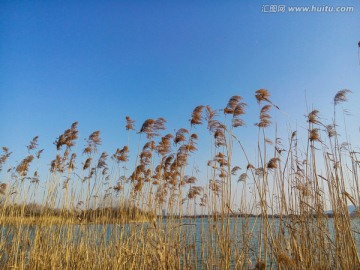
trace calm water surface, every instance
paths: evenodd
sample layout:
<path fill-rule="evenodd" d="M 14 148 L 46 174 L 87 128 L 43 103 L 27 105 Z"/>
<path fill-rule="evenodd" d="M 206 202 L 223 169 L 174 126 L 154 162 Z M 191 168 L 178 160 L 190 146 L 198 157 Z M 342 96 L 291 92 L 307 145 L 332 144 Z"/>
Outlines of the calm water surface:
<path fill-rule="evenodd" d="M 172 220 L 165 219 L 158 222 L 156 226 L 170 236 L 176 231 L 181 237 L 182 245 L 192 247 L 190 251 L 197 262 L 198 269 L 202 269 L 202 262 L 207 261 L 207 250 L 211 250 L 213 256 L 221 256 L 221 251 L 213 251 L 218 248 L 220 237 L 228 233 L 231 244 L 231 249 L 246 250 L 249 256 L 254 262 L 259 250 L 259 237 L 263 234 L 261 218 L 230 218 L 228 221 L 214 220 L 210 218 L 191 218 Z M 70 244 L 76 244 L 84 241 L 84 239 L 90 235 L 96 236 L 91 240 L 94 244 L 94 238 L 98 245 L 104 245 L 115 243 L 121 239 L 125 241 L 132 237 L 135 239 L 137 235 L 152 234 L 154 229 L 150 223 L 131 223 L 129 224 L 109 224 L 101 225 L 97 224 L 85 225 L 68 225 L 64 227 L 53 225 L 45 228 L 46 232 L 57 236 Z M 1 228 L 1 242 L 10 245 L 17 245 L 13 235 L 24 234 L 25 238 L 29 239 L 30 245 L 34 240 L 36 230 L 43 229 L 36 225 L 30 225 L 21 227 L 8 225 Z M 352 225 L 358 250 L 360 250 L 360 224 L 358 219 L 352 219 Z M 271 227 L 275 235 L 279 232 L 280 223 L 278 218 L 270 219 Z M 328 226 L 332 240 L 334 240 L 333 227 L 333 219 L 328 219 Z M 5 263 L 8 255 L 3 252 L 0 261 L 0 265 Z M 226 232 L 224 225 L 227 221 L 230 229 Z M 235 265 L 235 258 L 231 257 L 231 264 Z M 249 241 L 246 240 L 246 236 L 250 237 Z M 246 241 L 246 249 L 243 248 Z M 71 240 L 67 235 L 71 235 Z"/>

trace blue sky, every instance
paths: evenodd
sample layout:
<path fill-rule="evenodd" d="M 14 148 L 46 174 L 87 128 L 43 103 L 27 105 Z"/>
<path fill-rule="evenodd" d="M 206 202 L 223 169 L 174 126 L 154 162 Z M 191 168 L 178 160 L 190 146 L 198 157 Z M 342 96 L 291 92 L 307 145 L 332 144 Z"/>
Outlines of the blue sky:
<path fill-rule="evenodd" d="M 255 135 L 253 125 L 258 119 L 258 107 L 254 98 L 254 92 L 261 87 L 271 91 L 273 101 L 282 109 L 273 115 L 287 137 L 288 127 L 295 128 L 297 123 L 305 123 L 306 104 L 319 110 L 326 122 L 331 122 L 332 100 L 337 91 L 346 88 L 353 91 L 345 107 L 353 114 L 346 119 L 352 138 L 359 143 L 359 132 L 360 68 L 357 43 L 360 39 L 360 1 L 281 1 L 170 1 L 90 1 L 0 1 L 0 109 L 1 121 L 0 146 L 8 146 L 13 153 L 12 161 L 21 160 L 26 154 L 25 146 L 36 135 L 40 136 L 39 142 L 40 148 L 45 148 L 45 156 L 49 162 L 55 153 L 54 140 L 75 121 L 79 121 L 80 138 L 78 148 L 82 148 L 85 143 L 81 140 L 97 129 L 102 131 L 103 149 L 111 153 L 128 142 L 125 130 L 125 116 L 129 114 L 136 122 L 136 127 L 140 128 L 143 121 L 148 118 L 165 117 L 169 132 L 182 127 L 188 128 L 190 115 L 194 107 L 201 104 L 220 109 L 225 107 L 231 95 L 241 95 L 249 105 L 245 119 L 249 128 L 240 132 L 244 141 L 250 141 Z M 261 13 L 263 4 L 307 5 L 352 6 L 355 12 L 341 13 Z"/>

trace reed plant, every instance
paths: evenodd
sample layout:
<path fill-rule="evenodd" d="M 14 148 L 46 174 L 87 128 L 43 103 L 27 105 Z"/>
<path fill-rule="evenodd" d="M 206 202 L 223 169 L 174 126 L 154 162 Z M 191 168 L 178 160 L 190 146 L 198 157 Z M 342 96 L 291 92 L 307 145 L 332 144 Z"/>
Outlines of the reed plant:
<path fill-rule="evenodd" d="M 253 138 L 257 151 L 246 149 L 247 143 L 241 139 L 242 130 L 247 128 L 244 119 L 247 105 L 241 96 L 232 96 L 222 110 L 216 110 L 208 106 L 197 106 L 191 114 L 189 125 L 167 134 L 165 118 L 146 119 L 136 133 L 135 121 L 126 115 L 125 129 L 128 133 L 128 142 L 110 154 L 101 151 L 101 131 L 91 133 L 82 152 L 77 151 L 78 123 L 74 123 L 55 140 L 56 155 L 50 164 L 47 174 L 39 169 L 43 150 L 38 148 L 38 136 L 34 137 L 27 147 L 28 155 L 15 165 L 8 162 L 12 152 L 5 146 L 0 157 L 0 172 L 3 180 L 0 186 L 1 205 L 0 210 L 0 266 L 5 269 L 359 269 L 359 211 L 349 214 L 348 205 L 360 206 L 359 175 L 360 155 L 349 142 L 340 143 L 338 116 L 339 104 L 346 102 L 351 91 L 345 89 L 338 92 L 333 99 L 333 113 L 331 123 L 323 123 L 316 108 L 306 114 L 306 133 L 300 137 L 301 130 L 290 130 L 286 139 L 279 138 L 277 124 L 273 126 L 271 112 L 279 109 L 266 89 L 259 89 L 254 94 L 259 107 L 259 118 Z M 209 158 L 202 172 L 190 161 L 202 157 L 197 148 L 200 140 L 208 145 Z M 130 160 L 130 142 L 138 142 Z"/>

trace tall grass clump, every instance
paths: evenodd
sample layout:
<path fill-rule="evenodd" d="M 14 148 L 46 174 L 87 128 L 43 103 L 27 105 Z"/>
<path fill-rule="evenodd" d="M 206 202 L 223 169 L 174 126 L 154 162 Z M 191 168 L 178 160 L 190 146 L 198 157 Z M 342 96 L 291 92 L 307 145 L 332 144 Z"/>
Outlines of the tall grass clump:
<path fill-rule="evenodd" d="M 101 150 L 101 131 L 95 131 L 86 138 L 84 149 L 78 150 L 78 122 L 74 123 L 54 141 L 56 153 L 53 160 L 44 162 L 49 165 L 48 172 L 41 170 L 43 149 L 38 149 L 40 136 L 34 137 L 27 147 L 27 155 L 15 164 L 10 164 L 11 151 L 3 146 L 0 158 L 0 194 L 1 198 L 0 213 L 0 266 L 5 269 L 256 269 L 359 269 L 359 212 L 360 196 L 358 173 L 360 160 L 350 141 L 340 143 L 339 106 L 346 101 L 351 91 L 346 89 L 339 91 L 333 99 L 333 112 L 330 123 L 324 123 L 317 109 L 307 112 L 305 133 L 300 130 L 289 130 L 286 138 L 279 138 L 278 124 L 273 124 L 272 112 L 279 110 L 267 89 L 259 89 L 254 94 L 259 107 L 257 124 L 252 128 L 245 124 L 247 104 L 240 95 L 232 96 L 222 110 L 201 105 L 196 107 L 190 115 L 189 126 L 167 133 L 165 118 L 148 118 L 136 129 L 135 121 L 126 115 L 125 128 L 129 136 L 125 144 L 114 148 L 112 155 Z M 254 131 L 252 143 L 241 138 L 245 129 Z M 208 154 L 207 161 L 199 167 L 192 160 L 202 160 L 204 153 Z M 348 211 L 349 203 L 357 209 L 350 215 Z M 202 151 L 198 150 L 201 141 L 207 148 Z"/>

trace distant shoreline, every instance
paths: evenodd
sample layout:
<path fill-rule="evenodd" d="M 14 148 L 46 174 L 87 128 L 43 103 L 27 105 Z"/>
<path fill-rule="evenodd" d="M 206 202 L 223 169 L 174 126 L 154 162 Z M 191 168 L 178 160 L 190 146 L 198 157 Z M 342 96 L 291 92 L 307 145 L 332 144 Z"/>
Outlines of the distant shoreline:
<path fill-rule="evenodd" d="M 209 215 L 203 214 L 205 215 L 181 215 L 181 217 L 176 215 L 168 215 L 162 216 L 160 217 L 168 219 L 171 218 L 177 219 L 184 218 L 215 218 L 219 219 L 222 217 L 230 217 L 234 218 L 238 217 L 245 218 L 260 218 L 264 216 L 260 214 L 256 215 L 257 214 L 235 214 L 223 215 L 219 214 L 217 215 L 213 214 Z M 265 217 L 270 218 L 297 218 L 301 216 L 299 215 L 290 214 L 288 215 L 268 215 Z M 335 214 L 330 213 L 326 213 L 322 215 L 322 217 L 333 218 Z M 308 216 L 311 217 L 315 218 L 318 216 L 315 214 L 311 215 Z M 351 213 L 349 215 L 352 217 Z"/>
<path fill-rule="evenodd" d="M 141 218 L 133 220 L 119 219 L 114 218 L 108 219 L 98 219 L 87 221 L 89 220 L 79 220 L 75 218 L 57 217 L 50 217 L 52 216 L 46 217 L 26 216 L 22 217 L 21 216 L 17 217 L 2 217 L 0 220 L 0 225 L 21 225 L 19 224 L 28 225 L 57 225 L 61 224 L 68 225 L 81 225 L 104 224 L 121 224 L 146 223 L 150 221 L 145 218 Z"/>

